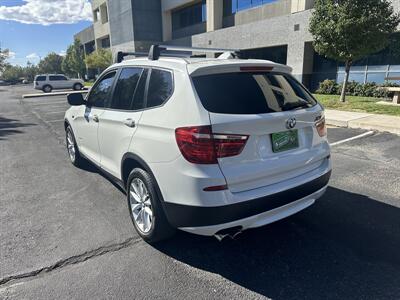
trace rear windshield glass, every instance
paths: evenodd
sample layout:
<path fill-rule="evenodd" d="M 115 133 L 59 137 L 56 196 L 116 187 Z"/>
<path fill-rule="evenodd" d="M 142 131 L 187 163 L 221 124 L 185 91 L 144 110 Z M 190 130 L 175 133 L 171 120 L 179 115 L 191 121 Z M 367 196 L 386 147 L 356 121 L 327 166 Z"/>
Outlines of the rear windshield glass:
<path fill-rule="evenodd" d="M 317 103 L 308 91 L 296 80 L 291 75 L 279 73 L 249 73 L 234 73 L 214 74 L 192 77 L 197 92 L 203 105 L 209 112 L 229 114 L 258 114 L 291 110 L 312 107 Z"/>

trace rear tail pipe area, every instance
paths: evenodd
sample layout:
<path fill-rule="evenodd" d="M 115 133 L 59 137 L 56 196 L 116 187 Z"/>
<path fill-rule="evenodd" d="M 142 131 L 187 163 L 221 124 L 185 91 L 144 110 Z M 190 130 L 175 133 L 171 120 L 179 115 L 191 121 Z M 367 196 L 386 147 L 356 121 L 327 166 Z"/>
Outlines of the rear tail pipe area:
<path fill-rule="evenodd" d="M 219 231 L 215 234 L 214 235 L 217 240 L 221 242 L 223 240 L 228 237 L 232 239 L 233 240 L 235 239 L 241 234 L 243 230 L 242 226 L 237 226 L 233 227 L 225 229 Z"/>

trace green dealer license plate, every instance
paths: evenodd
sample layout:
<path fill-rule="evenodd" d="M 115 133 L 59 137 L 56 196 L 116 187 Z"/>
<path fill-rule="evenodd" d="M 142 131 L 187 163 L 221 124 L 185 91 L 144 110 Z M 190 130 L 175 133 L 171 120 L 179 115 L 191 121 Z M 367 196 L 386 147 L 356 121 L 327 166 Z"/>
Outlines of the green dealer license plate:
<path fill-rule="evenodd" d="M 299 146 L 298 135 L 298 130 L 291 130 L 289 131 L 274 133 L 273 132 L 271 136 L 272 140 L 272 148 L 273 152 L 280 152 L 289 150 L 300 147 Z"/>

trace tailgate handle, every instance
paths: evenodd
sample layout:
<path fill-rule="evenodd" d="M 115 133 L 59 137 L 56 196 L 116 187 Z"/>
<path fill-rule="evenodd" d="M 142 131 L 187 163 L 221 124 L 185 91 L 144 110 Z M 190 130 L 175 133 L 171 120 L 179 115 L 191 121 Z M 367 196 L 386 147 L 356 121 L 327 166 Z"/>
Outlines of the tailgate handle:
<path fill-rule="evenodd" d="M 133 119 L 129 118 L 125 120 L 124 123 L 126 126 L 131 127 L 132 127 L 132 128 L 136 126 L 135 121 Z"/>

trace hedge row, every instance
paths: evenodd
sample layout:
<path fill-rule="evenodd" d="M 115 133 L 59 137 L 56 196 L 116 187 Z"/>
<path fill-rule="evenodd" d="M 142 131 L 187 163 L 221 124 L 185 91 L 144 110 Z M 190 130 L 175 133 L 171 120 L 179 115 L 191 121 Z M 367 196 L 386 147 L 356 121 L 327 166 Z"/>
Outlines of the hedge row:
<path fill-rule="evenodd" d="M 387 87 L 392 86 L 399 86 L 398 84 L 390 83 L 388 82 L 382 85 L 379 85 L 375 83 L 367 83 L 363 84 L 355 82 L 356 81 L 352 81 L 348 83 L 346 90 L 346 95 L 368 97 L 387 98 L 393 96 L 386 89 L 382 89 L 383 86 Z M 342 84 L 338 84 L 333 80 L 325 80 L 319 84 L 319 88 L 316 91 L 317 94 L 340 95 L 342 88 Z"/>

